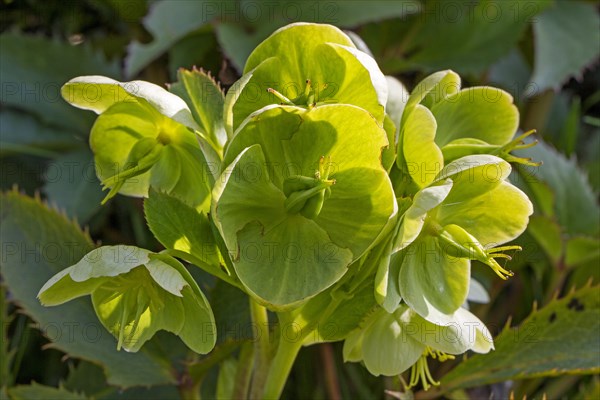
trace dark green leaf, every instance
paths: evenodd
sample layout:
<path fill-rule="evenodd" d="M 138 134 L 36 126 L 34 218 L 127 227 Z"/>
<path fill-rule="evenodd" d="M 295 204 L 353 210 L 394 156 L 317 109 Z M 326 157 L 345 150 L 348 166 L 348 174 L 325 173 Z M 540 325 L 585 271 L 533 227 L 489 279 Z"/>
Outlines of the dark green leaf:
<path fill-rule="evenodd" d="M 57 155 L 59 151 L 75 148 L 83 143 L 82 141 L 78 142 L 74 137 L 74 132 L 56 128 L 42 123 L 33 115 L 8 108 L 3 108 L 0 112 L 0 125 L 1 129 L 0 150 L 0 156 L 17 153 L 34 155 L 45 157 L 53 157 Z"/>
<path fill-rule="evenodd" d="M 49 165 L 45 174 L 46 183 L 43 189 L 50 203 L 66 211 L 68 216 L 76 218 L 81 223 L 86 223 L 100 208 L 103 195 L 100 183 L 96 176 L 92 152 L 86 149 L 66 154 L 53 160 Z"/>
<path fill-rule="evenodd" d="M 218 72 L 221 67 L 222 62 L 221 57 L 216 56 L 218 53 L 218 45 L 211 26 L 206 26 L 188 35 L 169 48 L 168 53 L 168 65 L 169 77 L 173 80 L 177 79 L 177 73 L 180 68 L 192 69 L 195 66 L 199 66 L 214 73 Z"/>
<path fill-rule="evenodd" d="M 217 24 L 216 31 L 219 43 L 238 71 L 242 71 L 247 58 L 256 46 L 278 28 L 293 22 L 314 22 L 332 24 L 341 27 L 355 27 L 364 23 L 399 17 L 418 12 L 422 8 L 417 0 L 379 0 L 371 1 L 363 0 L 347 2 L 301 2 L 286 0 L 264 2 L 239 1 L 236 16 L 246 17 L 249 26 L 245 26 L 239 23 L 239 19 L 234 19 Z M 219 16 L 228 15 L 222 11 L 227 8 L 236 10 L 236 4 L 221 5 L 216 8 Z"/>
<path fill-rule="evenodd" d="M 243 71 L 245 62 L 253 49 L 274 31 L 285 24 L 271 21 L 257 26 L 255 31 L 251 33 L 245 32 L 244 27 L 239 24 L 224 22 L 217 25 L 215 29 L 219 43 L 221 47 L 235 68 L 239 71 Z"/>
<path fill-rule="evenodd" d="M 207 1 L 162 0 L 154 2 L 148 14 L 143 21 L 144 27 L 154 36 L 154 41 L 144 44 L 134 40 L 130 45 L 125 63 L 126 76 L 131 77 L 135 75 L 151 62 L 166 51 L 180 39 L 189 33 L 199 28 L 218 14 L 207 11 L 220 5 Z"/>
<path fill-rule="evenodd" d="M 592 374 L 600 372 L 600 343 L 597 339 L 600 334 L 600 286 L 582 288 L 573 292 L 559 300 L 554 300 L 542 309 L 534 311 L 520 326 L 506 329 L 495 339 L 496 351 L 483 355 L 476 355 L 462 363 L 443 378 L 441 388 L 444 392 L 510 380 L 566 374 Z"/>
<path fill-rule="evenodd" d="M 76 76 L 90 74 L 103 74 L 117 79 L 120 74 L 117 63 L 110 63 L 101 55 L 95 52 L 88 46 L 73 46 L 39 37 L 4 34 L 0 37 L 0 47 L 2 55 L 0 59 L 0 69 L 2 73 L 2 85 L 1 99 L 2 103 L 34 113 L 44 122 L 74 130 L 87 132 L 93 119 L 92 115 L 75 110 L 62 100 L 60 90 L 63 83 Z"/>
<path fill-rule="evenodd" d="M 514 98 L 517 103 L 524 101 L 527 97 L 537 94 L 537 88 L 529 82 L 531 72 L 531 68 L 527 63 L 522 53 L 517 49 L 513 49 L 509 54 L 499 60 L 490 67 L 489 74 L 489 82 L 495 86 L 501 87 L 509 92 Z"/>
<path fill-rule="evenodd" d="M 405 16 L 416 13 L 422 9 L 420 2 L 416 0 L 357 0 L 359 1 L 341 2 L 305 3 L 304 15 L 299 20 L 311 19 L 314 15 L 314 22 L 318 22 L 327 23 L 350 28 L 367 23 Z M 290 1 L 287 3 L 294 3 Z"/>
<path fill-rule="evenodd" d="M 83 395 L 69 391 L 63 388 L 57 388 L 38 384 L 34 382 L 30 385 L 20 385 L 9 389 L 8 391 L 9 395 L 12 400 L 45 400 L 50 399 L 73 400 L 84 400 L 87 398 Z"/>
<path fill-rule="evenodd" d="M 548 199 L 548 192 L 543 186 L 548 185 L 554 194 L 554 209 L 557 220 L 565 232 L 569 234 L 582 234 L 595 235 L 600 232 L 600 208 L 586 176 L 578 167 L 574 159 L 568 159 L 547 144 L 540 143 L 532 148 L 518 152 L 518 156 L 530 157 L 535 161 L 543 161 L 543 166 L 526 171 L 522 175 L 522 183 L 530 187 L 535 196 L 542 196 L 535 203 L 546 203 Z"/>
<path fill-rule="evenodd" d="M 446 2 L 437 0 L 427 2 L 426 8 L 418 18 L 415 37 L 405 50 L 410 53 L 408 62 L 399 62 L 400 69 L 439 69 L 450 68 L 463 73 L 478 73 L 495 61 L 506 55 L 517 42 L 534 17 L 552 2 L 548 0 L 542 0 L 523 2 L 515 0 L 484 0 L 477 2 Z"/>
<path fill-rule="evenodd" d="M 64 387 L 70 391 L 81 392 L 88 396 L 92 396 L 98 394 L 107 388 L 103 371 L 98 365 L 82 360 L 75 367 L 71 367 L 67 378 L 64 382 Z"/>
<path fill-rule="evenodd" d="M 551 8 L 536 17 L 536 21 L 533 25 L 535 45 L 535 63 L 533 75 L 531 81 L 536 84 L 540 91 L 549 88 L 558 88 L 570 77 L 580 75 L 582 70 L 597 58 L 600 53 L 600 35 L 597 34 L 600 29 L 600 19 L 596 5 L 580 1 L 556 1 Z"/>

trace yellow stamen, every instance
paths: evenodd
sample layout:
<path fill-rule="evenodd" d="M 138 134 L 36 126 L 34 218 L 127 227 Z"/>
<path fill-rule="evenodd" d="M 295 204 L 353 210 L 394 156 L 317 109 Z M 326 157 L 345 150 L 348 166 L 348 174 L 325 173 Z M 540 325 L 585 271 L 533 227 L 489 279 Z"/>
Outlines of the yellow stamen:
<path fill-rule="evenodd" d="M 456 358 L 454 356 L 432 348 L 427 345 L 422 355 L 411 368 L 411 374 L 410 381 L 407 388 L 409 389 L 415 387 L 420 381 L 424 390 L 427 391 L 432 386 L 437 386 L 441 383 L 434 379 L 429 370 L 427 360 L 427 356 L 442 362 Z"/>

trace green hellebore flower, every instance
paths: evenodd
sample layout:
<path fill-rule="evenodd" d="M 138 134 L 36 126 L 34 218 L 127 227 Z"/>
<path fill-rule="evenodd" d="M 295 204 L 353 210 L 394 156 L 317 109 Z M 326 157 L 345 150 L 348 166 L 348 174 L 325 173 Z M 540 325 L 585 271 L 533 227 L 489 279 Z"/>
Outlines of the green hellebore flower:
<path fill-rule="evenodd" d="M 430 384 L 437 384 L 430 375 L 427 366 L 426 357 L 437 358 L 442 361 L 469 350 L 480 353 L 486 353 L 493 349 L 493 340 L 489 331 L 477 317 L 465 309 L 459 309 L 447 323 L 437 325 L 426 320 L 405 305 L 401 305 L 391 314 L 382 309 L 377 309 L 366 318 L 358 329 L 354 331 L 345 339 L 343 351 L 345 362 L 362 362 L 372 375 L 396 376 L 412 367 L 411 385 L 413 386 L 421 379 L 426 390 Z"/>
<path fill-rule="evenodd" d="M 209 352 L 214 346 L 216 338 L 215 321 L 209 303 L 187 270 L 174 258 L 135 247 L 119 245 L 120 246 L 104 246 L 93 250 L 77 263 L 53 276 L 41 289 L 38 296 L 44 306 L 55 306 L 85 295 L 91 295 L 94 309 L 103 326 L 118 339 L 117 348 L 135 352 L 159 330 L 163 329 L 178 335 L 189 348 L 198 353 L 204 354 Z"/>
<path fill-rule="evenodd" d="M 373 58 L 356 48 L 350 38 L 336 27 L 324 24 L 302 23 L 294 23 L 281 28 L 255 48 L 249 57 L 244 69 L 244 75 L 229 91 L 226 98 L 225 109 L 226 126 L 230 137 L 233 133 L 249 115 L 265 106 L 272 104 L 294 105 L 309 108 L 323 104 L 334 103 L 352 104 L 363 108 L 372 114 L 383 125 L 387 95 L 387 81 Z"/>
<path fill-rule="evenodd" d="M 530 147 L 535 143 L 525 144 L 522 140 L 534 131 L 529 132 L 512 140 L 518 128 L 519 114 L 517 107 L 513 103 L 513 97 L 503 90 L 491 87 L 476 87 L 460 90 L 460 78 L 453 72 L 449 70 L 435 73 L 424 79 L 413 91 L 408 100 L 401 119 L 398 147 L 398 166 L 408 174 L 419 188 L 427 187 L 446 164 L 467 155 L 478 154 L 490 154 L 498 156 L 510 162 L 516 162 L 539 166 L 528 159 L 518 158 L 509 153 L 514 150 Z"/>
<path fill-rule="evenodd" d="M 194 207 L 206 211 L 210 204 L 209 194 L 212 185 L 209 165 L 203 152 L 208 146 L 201 146 L 202 139 L 191 130 L 200 130 L 185 102 L 177 96 L 156 85 L 141 80 L 123 83 L 101 76 L 82 76 L 71 80 L 64 85 L 61 91 L 63 98 L 76 107 L 94 111 L 99 115 L 90 133 L 90 146 L 94 154 L 97 175 L 106 188 L 111 188 L 104 202 L 118 193 L 129 196 L 146 197 L 150 186 L 162 192 L 174 194 Z"/>
<path fill-rule="evenodd" d="M 424 188 L 416 194 L 411 205 L 403 215 L 392 248 L 393 255 L 388 264 L 381 265 L 377 274 L 376 299 L 388 309 L 402 299 L 424 318 L 434 323 L 445 323 L 452 319 L 452 315 L 466 300 L 469 288 L 470 274 L 470 260 L 478 260 L 488 265 L 503 279 L 512 274 L 497 263 L 496 258 L 511 258 L 500 251 L 521 249 L 517 246 L 500 246 L 518 237 L 525 229 L 534 208 L 525 194 L 507 181 L 512 167 L 505 161 L 492 155 L 473 155 L 456 160 L 446 166 L 428 187 Z"/>
<path fill-rule="evenodd" d="M 275 310 L 294 306 L 331 286 L 346 272 L 348 266 L 369 248 L 398 210 L 390 180 L 381 163 L 382 148 L 388 145 L 385 132 L 368 112 L 355 106 L 335 104 L 318 107 L 308 111 L 300 107 L 271 105 L 251 115 L 238 130 L 226 150 L 223 161 L 227 167 L 213 189 L 212 216 L 231 254 L 235 270 L 240 280 L 254 297 Z"/>

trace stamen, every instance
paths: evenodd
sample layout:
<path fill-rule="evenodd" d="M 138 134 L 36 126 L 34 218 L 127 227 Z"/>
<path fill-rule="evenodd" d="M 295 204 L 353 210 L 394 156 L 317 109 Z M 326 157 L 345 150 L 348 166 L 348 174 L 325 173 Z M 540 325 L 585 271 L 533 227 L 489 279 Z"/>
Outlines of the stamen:
<path fill-rule="evenodd" d="M 416 363 L 411 366 L 410 379 L 407 389 L 414 388 L 420 381 L 424 390 L 427 391 L 432 386 L 437 386 L 441 383 L 434 379 L 428 367 L 427 358 L 428 356 L 441 362 L 448 360 L 454 359 L 455 357 L 438 350 L 433 349 L 427 345 L 421 357 L 417 361 Z"/>
<path fill-rule="evenodd" d="M 408 387 L 409 389 L 415 387 L 420 381 L 424 390 L 427 391 L 432 385 L 437 386 L 441 383 L 435 380 L 432 376 L 430 372 L 428 367 L 426 355 L 424 353 L 411 368 L 411 376 L 410 381 Z"/>
<path fill-rule="evenodd" d="M 521 251 L 522 249 L 522 247 L 517 245 L 512 245 L 510 246 L 506 246 L 498 247 L 487 250 L 487 253 L 490 254 L 511 250 Z"/>
<path fill-rule="evenodd" d="M 512 250 L 519 251 L 523 249 L 517 245 L 512 245 L 510 246 L 505 246 L 493 248 L 485 251 L 489 258 L 487 263 L 485 264 L 489 265 L 500 278 L 505 280 L 514 275 L 512 271 L 504 269 L 494 258 L 501 258 L 509 260 L 512 260 L 512 257 L 506 254 L 499 253 L 501 252 Z"/>
<path fill-rule="evenodd" d="M 501 279 L 506 280 L 514 275 L 512 271 L 504 269 L 494 258 L 490 257 L 490 259 L 485 263 L 493 269 L 493 270 Z M 501 255 L 494 254 L 493 257 L 498 257 Z"/>
<path fill-rule="evenodd" d="M 312 88 L 311 80 L 307 78 L 306 83 L 304 94 L 305 97 L 308 98 Z"/>
<path fill-rule="evenodd" d="M 535 162 L 528 158 L 518 157 L 509 153 L 515 150 L 520 150 L 530 148 L 536 145 L 539 142 L 536 140 L 529 143 L 525 143 L 523 139 L 537 132 L 533 129 L 524 133 L 516 138 L 512 141 L 493 152 L 490 154 L 497 154 L 502 156 L 506 161 L 518 163 L 531 166 L 538 166 L 542 165 L 542 162 Z"/>
<path fill-rule="evenodd" d="M 293 106 L 295 105 L 292 101 L 282 94 L 276 90 L 272 88 L 268 88 L 267 91 L 267 92 L 272 94 L 276 97 L 282 101 L 282 106 L 283 104 L 287 105 L 291 105 Z"/>
<path fill-rule="evenodd" d="M 434 359 L 436 359 L 441 362 L 443 362 L 447 360 L 451 360 L 455 359 L 455 356 L 450 354 L 445 353 L 441 351 L 432 349 L 428 346 L 426 349 L 427 355 Z"/>
<path fill-rule="evenodd" d="M 427 365 L 427 363 L 425 359 L 423 362 L 424 366 L 423 371 L 424 371 L 425 379 L 422 380 L 424 389 L 425 390 L 427 391 L 430 387 L 429 383 L 430 383 L 434 386 L 439 386 L 440 382 L 435 380 L 432 376 Z"/>

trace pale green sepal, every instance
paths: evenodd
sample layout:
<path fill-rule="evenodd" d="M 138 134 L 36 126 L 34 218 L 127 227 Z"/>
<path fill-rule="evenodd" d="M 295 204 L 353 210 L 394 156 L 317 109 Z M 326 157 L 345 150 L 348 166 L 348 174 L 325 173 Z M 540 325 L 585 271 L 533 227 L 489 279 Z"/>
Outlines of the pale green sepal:
<path fill-rule="evenodd" d="M 408 173 L 416 184 L 421 188 L 430 185 L 442 169 L 444 165 L 444 158 L 442 152 L 435 142 L 437 125 L 436 120 L 431 112 L 425 107 L 419 104 L 415 108 L 406 121 L 403 127 L 403 133 L 402 152 Z"/>
<path fill-rule="evenodd" d="M 388 81 L 381 71 L 376 61 L 369 55 L 353 47 L 332 43 L 327 44 L 333 48 L 340 49 L 337 54 L 341 54 L 344 51 L 350 54 L 356 58 L 368 74 L 370 86 L 375 89 L 378 102 L 381 106 L 381 110 L 378 110 L 374 107 L 367 108 L 380 123 L 383 119 L 388 98 Z M 351 75 L 353 80 L 363 80 L 364 73 L 362 68 L 354 67 L 355 63 L 349 63 L 349 68 L 356 69 L 356 71 L 346 71 Z M 352 98 L 352 93 L 345 94 L 337 93 L 340 98 Z M 358 90 L 358 85 L 353 85 L 347 84 L 348 87 L 357 87 L 354 90 L 357 97 L 361 94 Z M 349 101 L 341 101 L 342 103 L 355 104 L 356 103 Z M 343 56 L 344 60 L 349 58 Z M 364 91 L 371 90 L 371 88 L 366 89 Z M 346 80 L 344 84 L 346 85 Z"/>
<path fill-rule="evenodd" d="M 76 298 L 90 294 L 99 286 L 104 282 L 103 278 L 93 278 L 83 282 L 75 282 L 70 275 L 73 267 L 69 267 L 58 273 L 45 283 L 38 293 L 38 297 L 42 305 L 47 306 L 54 306 L 59 305 Z"/>
<path fill-rule="evenodd" d="M 375 298 L 379 305 L 384 308 L 387 312 L 391 313 L 395 311 L 402 300 L 400 289 L 397 278 L 400 272 L 400 267 L 402 263 L 404 255 L 404 252 L 401 251 L 390 254 L 382 259 L 378 268 L 375 279 Z"/>
<path fill-rule="evenodd" d="M 61 88 L 61 94 L 64 99 L 75 107 L 96 112 L 97 114 L 101 114 L 114 104 L 122 102 L 129 103 L 135 103 L 141 101 L 147 102 L 161 114 L 193 129 L 199 129 L 198 125 L 194 120 L 191 112 L 185 101 L 160 86 L 144 81 L 119 82 L 110 78 L 102 76 L 81 76 L 72 79 Z"/>
<path fill-rule="evenodd" d="M 470 349 L 471 350 L 477 353 L 487 353 L 491 350 L 494 350 L 494 344 L 492 334 L 481 320 L 469 311 L 461 307 L 454 315 L 454 319 L 459 325 L 467 330 L 470 338 L 475 334 L 475 341 Z"/>
<path fill-rule="evenodd" d="M 466 324 L 456 316 L 458 315 L 463 316 L 461 311 L 456 312 L 454 322 L 440 325 L 429 322 L 413 310 L 407 307 L 403 307 L 394 313 L 398 319 L 405 328 L 410 331 L 412 337 L 430 348 L 449 354 L 461 354 L 473 348 L 476 341 L 476 329 L 474 325 L 468 321 Z"/>
<path fill-rule="evenodd" d="M 476 192 L 469 196 L 469 183 L 464 181 L 464 190 L 457 190 L 456 195 L 451 192 L 444 203 L 438 208 L 436 219 L 442 225 L 458 225 L 474 237 L 482 245 L 484 249 L 488 250 L 513 240 L 523 233 L 527 226 L 530 216 L 533 212 L 533 206 L 527 196 L 520 190 L 506 181 L 502 181 L 492 189 L 481 194 Z"/>
<path fill-rule="evenodd" d="M 398 279 L 402 298 L 411 308 L 428 321 L 438 324 L 444 324 L 448 319 L 466 300 L 468 292 L 470 275 L 470 261 L 466 259 L 453 257 L 444 252 L 437 239 L 426 234 L 413 243 L 406 251 Z"/>
<path fill-rule="evenodd" d="M 181 292 L 183 288 L 187 283 L 180 273 L 170 265 L 160 259 L 152 256 L 150 260 L 145 266 L 149 272 L 153 280 L 168 292 L 176 296 L 181 297 L 183 296 Z"/>
<path fill-rule="evenodd" d="M 402 117 L 401 125 L 402 127 L 418 103 L 425 102 L 425 106 L 429 107 L 442 99 L 459 91 L 461 84 L 461 79 L 456 73 L 451 70 L 444 70 L 432 74 L 423 79 L 412 91 L 406 103 Z"/>
<path fill-rule="evenodd" d="M 434 181 L 441 181 L 450 178 L 454 180 L 461 179 L 471 182 L 481 182 L 496 183 L 505 179 L 509 176 L 512 169 L 509 163 L 498 157 L 493 155 L 481 154 L 476 154 L 463 157 L 453 161 L 445 166 L 439 173 Z"/>
<path fill-rule="evenodd" d="M 343 350 L 343 356 L 344 362 L 360 362 L 362 359 L 362 342 L 364 335 L 363 330 L 357 329 L 350 333 L 344 341 Z"/>
<path fill-rule="evenodd" d="M 430 108 L 438 123 L 438 129 L 435 142 L 441 147 L 459 138 L 471 138 L 478 139 L 493 145 L 503 145 L 509 143 L 518 129 L 519 119 L 519 113 L 511 95 L 501 89 L 490 87 L 471 87 L 444 98 Z"/>
<path fill-rule="evenodd" d="M 284 206 L 285 196 L 271 181 L 271 176 L 265 168 L 264 156 L 260 145 L 253 145 L 242 150 L 223 172 L 212 191 L 213 202 L 211 211 L 213 220 L 221 233 L 228 248 L 234 255 L 234 260 L 239 258 L 240 249 L 238 244 L 237 233 L 248 224 L 255 221 L 264 226 L 271 227 L 281 222 L 286 216 Z M 250 176 L 247 171 L 251 168 L 257 168 L 257 174 Z M 245 166 L 248 170 L 244 171 Z"/>
<path fill-rule="evenodd" d="M 423 344 L 416 340 L 407 332 L 406 328 L 399 323 L 394 314 L 389 314 L 382 309 L 378 314 L 375 322 L 365 329 L 364 336 L 362 340 L 362 358 L 366 367 L 370 373 L 376 376 L 382 375 L 387 376 L 392 376 L 400 374 L 412 366 L 421 356 L 426 347 Z"/>
<path fill-rule="evenodd" d="M 244 69 L 244 75 L 255 68 L 265 60 L 273 56 L 282 57 L 284 65 L 289 65 L 289 68 L 298 68 L 298 70 L 305 70 L 304 65 L 315 62 L 306 56 L 314 51 L 314 48 L 322 43 L 335 43 L 351 47 L 355 47 L 351 39 L 337 27 L 331 25 L 300 22 L 287 25 L 277 30 L 254 49 L 247 60 Z"/>
<path fill-rule="evenodd" d="M 414 242 L 421 232 L 424 225 L 428 212 L 441 204 L 450 193 L 454 183 L 449 179 L 441 184 L 425 188 L 419 191 L 415 196 L 411 205 L 404 215 L 403 221 L 398 234 L 392 251 L 394 252 L 402 250 Z"/>
<path fill-rule="evenodd" d="M 114 246 L 105 246 L 92 250 L 77 263 L 71 267 L 70 276 L 76 282 L 82 282 L 91 278 L 108 277 L 113 277 L 128 272 L 134 268 L 141 265 L 147 264 L 149 260 L 150 251 L 133 246 L 119 245 Z"/>

